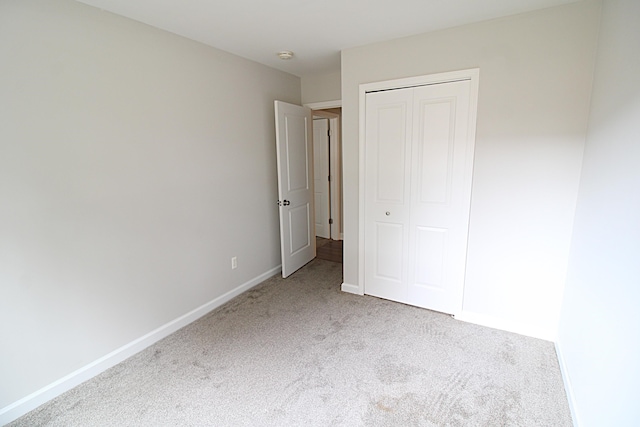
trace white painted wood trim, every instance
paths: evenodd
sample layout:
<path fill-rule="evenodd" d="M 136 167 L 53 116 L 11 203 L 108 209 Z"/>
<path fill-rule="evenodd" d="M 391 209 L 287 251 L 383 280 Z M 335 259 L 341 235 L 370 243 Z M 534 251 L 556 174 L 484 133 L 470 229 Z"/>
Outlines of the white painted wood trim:
<path fill-rule="evenodd" d="M 340 115 L 336 113 L 331 112 L 322 110 L 316 110 L 312 109 L 312 115 L 316 118 L 324 118 L 331 119 L 340 117 Z"/>
<path fill-rule="evenodd" d="M 462 310 L 464 311 L 453 316 L 456 319 L 462 321 L 518 334 L 554 342 L 556 338 L 556 332 L 530 325 L 511 321 L 496 317 Z"/>
<path fill-rule="evenodd" d="M 366 84 L 359 85 L 359 104 L 358 108 L 359 112 L 359 142 L 359 174 L 358 179 L 359 183 L 358 198 L 358 282 L 358 294 L 364 295 L 365 271 L 365 257 L 364 253 L 365 243 L 365 216 L 364 212 L 365 202 L 365 148 L 366 140 L 365 136 L 366 116 L 366 93 L 369 86 Z"/>
<path fill-rule="evenodd" d="M 574 427 L 580 427 L 581 425 L 579 417 L 577 411 L 577 406 L 575 400 L 575 396 L 566 365 L 560 345 L 557 340 L 554 344 L 562 377 L 567 398 L 569 406 Z"/>
<path fill-rule="evenodd" d="M 463 80 L 477 81 L 479 77 L 479 68 L 472 68 L 474 69 L 461 70 L 442 73 L 420 76 L 369 83 L 360 84 L 360 88 L 365 92 L 369 92 L 383 90 L 389 90 L 427 85 L 432 84 L 451 82 Z"/>
<path fill-rule="evenodd" d="M 351 284 L 346 283 L 342 283 L 341 288 L 342 291 L 345 292 L 360 295 L 364 295 L 359 292 L 359 286 Z"/>
<path fill-rule="evenodd" d="M 333 207 L 332 181 L 327 179 L 333 175 L 332 170 L 335 166 L 332 163 L 332 159 L 329 154 L 332 148 L 331 143 L 332 126 L 331 119 L 312 111 L 313 119 L 312 161 L 314 165 L 314 209 L 316 213 L 315 218 L 315 237 L 319 237 L 331 240 L 333 228 L 330 221 L 332 217 Z M 317 199 L 318 179 L 321 181 L 319 187 L 322 188 L 326 183 L 326 194 L 322 194 L 322 199 L 327 201 L 328 212 L 317 211 Z M 321 158 L 316 162 L 317 146 L 322 143 L 316 139 L 320 139 L 327 138 L 326 143 L 327 154 L 326 159 Z M 316 132 L 316 128 L 321 128 L 326 120 L 326 131 L 317 136 Z M 316 169 L 317 163 L 322 163 L 318 169 Z M 326 213 L 326 221 L 322 216 Z M 323 176 L 315 176 L 319 174 Z"/>
<path fill-rule="evenodd" d="M 116 365 L 203 316 L 237 296 L 280 272 L 282 266 L 277 266 L 218 297 L 146 334 L 48 385 L 37 391 L 5 407 L 0 409 L 0 425 L 8 424 L 39 406 Z"/>
<path fill-rule="evenodd" d="M 359 194 L 358 201 L 359 205 L 358 242 L 358 294 L 364 295 L 364 246 L 365 242 L 364 223 L 364 209 L 365 143 L 366 105 L 366 92 L 397 89 L 464 80 L 470 80 L 470 107 L 477 106 L 479 82 L 479 68 L 461 70 L 385 81 L 359 84 Z M 474 119 L 469 122 L 469 127 L 475 139 L 476 117 L 471 117 Z M 478 116 L 473 109 L 469 111 L 474 111 L 474 116 Z M 473 160 L 473 153 L 471 153 L 471 160 Z"/>
<path fill-rule="evenodd" d="M 340 100 L 334 100 L 330 101 L 326 101 L 303 104 L 303 106 L 307 107 L 313 110 L 325 109 L 334 108 L 338 108 L 342 107 L 342 101 Z"/>
<path fill-rule="evenodd" d="M 332 180 L 330 184 L 331 203 L 331 218 L 334 220 L 331 228 L 331 240 L 343 240 L 343 234 L 339 232 L 342 228 L 341 218 L 342 206 L 342 159 L 340 147 L 341 147 L 341 115 L 332 112 L 321 110 L 312 110 L 313 117 L 325 118 L 329 119 L 329 128 L 331 132 L 330 141 L 330 173 Z"/>
<path fill-rule="evenodd" d="M 330 141 L 330 168 L 331 180 L 330 184 L 331 194 L 331 217 L 333 221 L 331 228 L 331 238 L 334 240 L 339 240 L 342 227 L 341 221 L 342 181 L 341 171 L 342 169 L 342 163 L 339 149 L 341 136 L 340 133 L 340 116 L 329 119 L 331 132 Z"/>

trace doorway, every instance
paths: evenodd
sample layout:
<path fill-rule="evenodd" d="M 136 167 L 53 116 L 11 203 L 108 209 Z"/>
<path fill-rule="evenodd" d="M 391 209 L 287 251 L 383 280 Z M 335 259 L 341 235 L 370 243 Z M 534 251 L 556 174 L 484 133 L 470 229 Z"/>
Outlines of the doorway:
<path fill-rule="evenodd" d="M 337 240 L 325 239 L 320 237 L 316 237 L 316 258 L 330 261 L 334 262 L 343 263 L 343 240 Z"/>
<path fill-rule="evenodd" d="M 342 213 L 342 180 L 341 131 L 341 107 L 313 109 L 314 141 L 314 181 L 316 225 L 316 258 L 342 263 L 343 246 Z"/>
<path fill-rule="evenodd" d="M 341 132 L 341 107 L 327 109 L 316 109 L 312 110 L 313 117 L 314 173 L 316 217 L 316 236 L 333 240 L 343 240 L 342 219 L 342 179 Z"/>
<path fill-rule="evenodd" d="M 280 225 L 280 240 L 282 263 L 282 274 L 285 278 L 316 257 L 317 242 L 316 233 L 332 241 L 342 241 L 342 205 L 340 135 L 340 101 L 336 101 L 338 107 L 324 103 L 315 107 L 331 108 L 333 111 L 319 109 L 313 113 L 309 105 L 301 106 L 276 100 L 274 104 L 276 123 L 276 152 L 278 183 L 278 201 Z M 318 149 L 314 148 L 313 139 L 313 114 L 322 119 L 325 136 Z M 328 246 L 332 253 L 331 257 L 336 258 L 336 253 L 339 249 L 339 262 L 342 262 L 342 244 Z M 322 213 L 321 216 L 322 228 L 315 223 L 316 203 Z M 314 194 L 314 187 L 322 188 L 318 195 Z M 314 165 L 315 162 L 321 162 L 324 166 Z M 314 170 L 322 171 L 316 177 Z"/>

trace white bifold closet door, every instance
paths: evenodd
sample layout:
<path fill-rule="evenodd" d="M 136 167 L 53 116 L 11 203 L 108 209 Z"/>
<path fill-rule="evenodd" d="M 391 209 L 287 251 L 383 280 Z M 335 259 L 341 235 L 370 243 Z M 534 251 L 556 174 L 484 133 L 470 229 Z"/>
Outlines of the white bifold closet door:
<path fill-rule="evenodd" d="M 470 81 L 465 80 L 408 88 L 366 93 L 365 188 L 365 293 L 371 295 L 447 313 L 456 314 L 461 311 L 464 284 L 473 159 L 474 132 L 470 132 Z"/>

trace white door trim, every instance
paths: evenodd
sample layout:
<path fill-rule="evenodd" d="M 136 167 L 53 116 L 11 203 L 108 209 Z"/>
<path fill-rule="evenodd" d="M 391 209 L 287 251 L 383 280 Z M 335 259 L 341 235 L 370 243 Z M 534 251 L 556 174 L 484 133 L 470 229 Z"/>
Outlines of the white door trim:
<path fill-rule="evenodd" d="M 364 254 L 365 242 L 365 153 L 366 93 L 383 90 L 388 90 L 465 80 L 470 80 L 470 111 L 475 112 L 471 115 L 469 123 L 470 137 L 475 139 L 476 123 L 476 116 L 479 82 L 479 68 L 473 69 L 463 70 L 413 77 L 378 82 L 359 84 L 359 91 L 359 198 L 358 203 L 359 207 L 358 230 L 358 281 L 357 292 L 353 289 L 349 289 L 349 292 L 364 295 L 365 287 L 365 258 Z M 473 158 L 473 152 L 470 157 Z"/>
<path fill-rule="evenodd" d="M 317 102 L 304 104 L 302 105 L 313 110 L 319 110 L 333 108 L 338 108 L 342 107 L 342 101 L 340 100 L 330 100 L 332 101 L 327 101 Z"/>
<path fill-rule="evenodd" d="M 327 239 L 331 239 L 331 183 L 329 179 L 331 172 L 331 161 L 329 157 L 330 151 L 330 134 L 331 132 L 329 119 L 313 114 L 313 152 L 314 174 L 315 236 Z"/>
<path fill-rule="evenodd" d="M 341 214 L 342 212 L 342 165 L 341 140 L 341 134 L 340 115 L 335 113 L 321 110 L 316 111 L 314 110 L 312 115 L 329 119 L 329 128 L 331 132 L 330 141 L 330 168 L 331 182 L 330 186 L 331 200 L 331 218 L 334 220 L 331 228 L 331 240 L 343 240 L 343 235 L 339 232 L 342 228 Z"/>
<path fill-rule="evenodd" d="M 331 133 L 330 140 L 330 167 L 331 181 L 330 185 L 331 191 L 331 216 L 333 221 L 331 229 L 331 236 L 332 240 L 342 240 L 342 235 L 340 231 L 342 228 L 341 214 L 342 208 L 342 178 L 341 174 L 342 168 L 341 144 L 340 125 L 340 116 L 329 118 L 329 124 Z"/>

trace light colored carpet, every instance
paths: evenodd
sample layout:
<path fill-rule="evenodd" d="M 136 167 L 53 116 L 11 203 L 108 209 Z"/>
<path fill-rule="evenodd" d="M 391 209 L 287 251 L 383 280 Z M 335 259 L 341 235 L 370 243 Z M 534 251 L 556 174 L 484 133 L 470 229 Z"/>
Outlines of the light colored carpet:
<path fill-rule="evenodd" d="M 317 259 L 286 280 L 274 277 L 142 352 L 17 420 L 12 426 L 490 426 L 571 426 L 570 417 L 553 343 L 456 321 L 449 316 L 371 297 L 361 297 L 340 292 L 342 265 Z"/>

